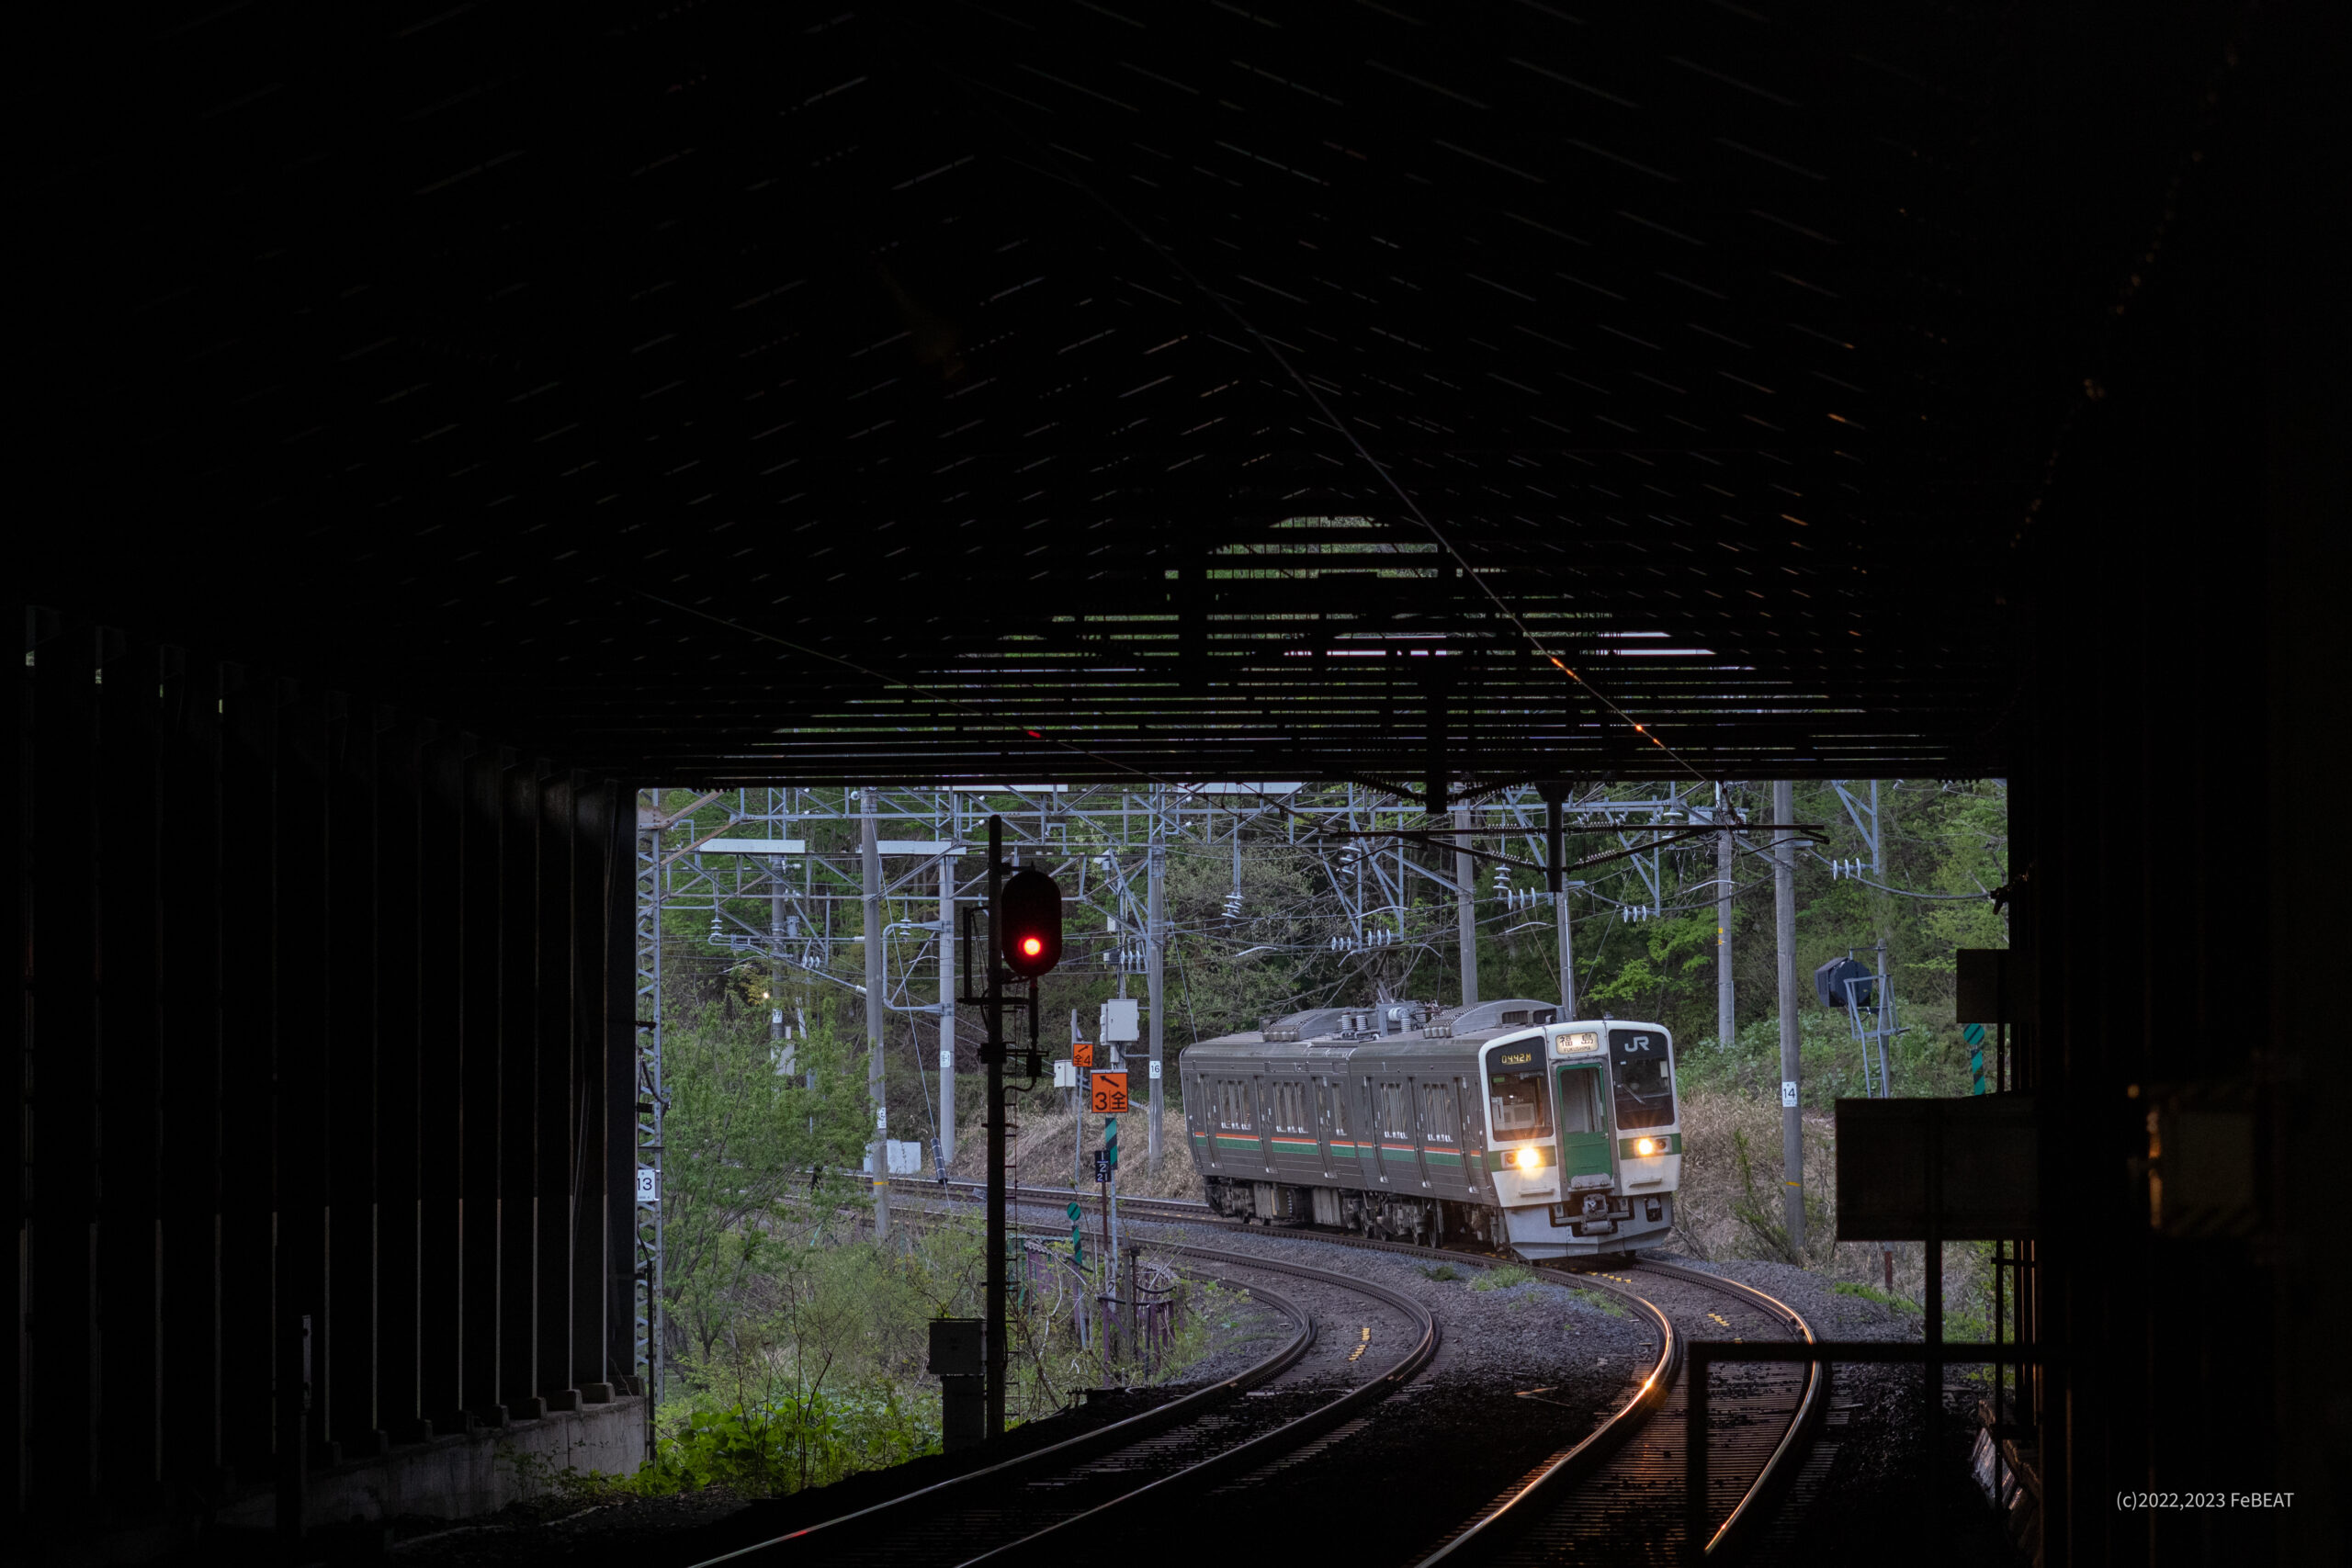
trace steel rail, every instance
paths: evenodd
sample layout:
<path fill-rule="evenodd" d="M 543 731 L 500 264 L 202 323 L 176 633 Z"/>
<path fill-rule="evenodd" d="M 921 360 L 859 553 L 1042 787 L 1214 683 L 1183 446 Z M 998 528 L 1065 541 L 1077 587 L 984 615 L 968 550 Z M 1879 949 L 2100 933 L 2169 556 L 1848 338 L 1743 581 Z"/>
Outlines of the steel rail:
<path fill-rule="evenodd" d="M 1593 1476 L 1655 1417 L 1686 1368 L 1683 1343 L 1679 1335 L 1668 1340 L 1645 1384 L 1610 1420 L 1514 1487 L 1503 1499 L 1419 1562 L 1415 1568 L 1458 1567 L 1507 1549 L 1550 1507 L 1572 1501 L 1574 1485 Z M 1819 1416 L 1824 1379 L 1820 1368 L 1808 1365 L 1804 1384 L 1773 1450 L 1706 1544 L 1705 1553 L 1731 1556 L 1769 1514 L 1770 1505 L 1794 1476 L 1794 1460 L 1810 1441 Z M 1643 1260 L 1628 1266 L 1747 1300 L 1793 1328 L 1810 1344 L 1815 1337 L 1800 1314 L 1776 1298 L 1742 1282 L 1674 1264 Z M 1641 1305 L 1671 1334 L 1670 1322 L 1659 1308 L 1625 1285 L 1599 1274 L 1555 1269 L 1545 1271 L 1565 1274 Z"/>
<path fill-rule="evenodd" d="M 1279 1350 L 1239 1373 L 1163 1405 L 1037 1450 L 699 1562 L 693 1568 L 792 1558 L 803 1543 L 854 1527 L 870 1529 L 946 1502 L 953 1506 L 952 1495 L 983 1483 L 1012 1483 L 1111 1453 L 1185 1425 L 1283 1374 L 1306 1355 L 1316 1340 L 1312 1314 L 1278 1292 L 1255 1285 L 1241 1285 L 1254 1299 L 1269 1302 L 1297 1325 L 1297 1332 Z M 1178 1486 L 1209 1482 L 1237 1468 L 1253 1468 L 1329 1429 L 1411 1381 L 1436 1353 L 1440 1336 L 1434 1316 L 1408 1296 L 1374 1283 L 1307 1266 L 1191 1246 L 1162 1243 L 1160 1248 L 1219 1265 L 1326 1283 L 1383 1302 L 1420 1325 L 1422 1334 L 1412 1348 L 1385 1372 L 1288 1423 L 1090 1509 L 1023 1535 L 970 1561 L 1000 1561 L 1079 1521 L 1095 1522 L 1146 1492 L 1163 1498 Z"/>
<path fill-rule="evenodd" d="M 892 1498 L 699 1562 L 693 1568 L 752 1561 L 753 1556 L 854 1525 L 871 1526 L 920 1505 L 939 1503 L 949 1495 L 983 1482 L 1005 1483 L 1022 1480 L 1033 1472 L 1088 1461 L 1195 1419 L 1287 1371 L 1311 1348 L 1315 1338 L 1312 1315 L 1275 1292 L 1254 1289 L 1252 1298 L 1269 1303 L 1295 1324 L 1295 1334 L 1271 1355 L 1233 1376 L 1165 1404 L 1057 1443 Z"/>
<path fill-rule="evenodd" d="M 1826 1367 L 1808 1361 L 1797 1408 L 1758 1476 L 1704 1546 L 1705 1553 L 1725 1551 L 1727 1556 L 1742 1546 L 1769 1516 L 1770 1506 L 1793 1480 L 1799 1457 L 1811 1446 L 1826 1410 Z M 1674 1264 L 1653 1260 L 1638 1266 L 1690 1282 L 1742 1292 L 1792 1326 L 1806 1344 L 1818 1342 L 1809 1324 L 1792 1307 L 1754 1286 Z"/>
<path fill-rule="evenodd" d="M 1561 1501 L 1566 1488 L 1598 1471 L 1657 1415 L 1683 1369 L 1683 1339 L 1663 1310 L 1635 1291 L 1595 1272 L 1539 1265 L 1546 1273 L 1562 1274 L 1624 1301 L 1648 1316 L 1660 1336 L 1660 1355 L 1641 1387 L 1610 1418 L 1515 1489 L 1506 1499 L 1423 1559 L 1417 1568 L 1445 1562 L 1453 1568 L 1496 1546 L 1548 1502 Z M 1820 1423 L 1826 1383 L 1826 1368 L 1810 1364 L 1788 1421 L 1772 1451 L 1706 1543 L 1706 1553 L 1732 1556 L 1768 1517 L 1770 1506 L 1790 1483 Z M 1816 1341 L 1810 1325 L 1794 1308 L 1754 1286 L 1681 1265 L 1636 1258 L 1623 1267 L 1657 1273 L 1746 1301 L 1789 1325 L 1808 1344 Z M 1316 1230 L 1284 1232 L 1292 1239 L 1425 1258 L 1502 1261 L 1487 1254 Z M 1122 1207 L 1162 1210 L 1180 1222 L 1241 1229 L 1243 1222 L 1216 1213 L 1199 1201 L 1174 1199 L 1123 1199 Z M 1079 1189 L 1023 1189 L 1043 1200 L 1098 1204 L 1098 1196 Z"/>
<path fill-rule="evenodd" d="M 1412 1348 L 1385 1372 L 1312 1411 L 1204 1460 L 967 1561 L 958 1568 L 1002 1562 L 1046 1540 L 1080 1527 L 1102 1525 L 1113 1515 L 1147 1498 L 1164 1499 L 1182 1490 L 1260 1467 L 1344 1423 L 1358 1411 L 1385 1399 L 1417 1377 L 1437 1352 L 1441 1336 L 1434 1314 L 1401 1292 L 1349 1276 L 1297 1264 L 1185 1246 L 1171 1248 L 1186 1255 L 1326 1283 L 1387 1303 L 1419 1323 L 1422 1333 Z"/>
<path fill-rule="evenodd" d="M 1458 1565 L 1511 1532 L 1546 1501 L 1598 1470 L 1656 1416 L 1682 1370 L 1683 1339 L 1663 1311 L 1639 1293 L 1602 1275 L 1576 1269 L 1546 1267 L 1544 1272 L 1573 1276 L 1580 1285 L 1616 1296 L 1645 1314 L 1661 1336 L 1659 1358 L 1639 1390 L 1604 1423 L 1516 1489 L 1510 1497 L 1422 1561 L 1421 1568 L 1444 1561 Z M 1819 1426 L 1826 1381 L 1825 1369 L 1810 1364 L 1788 1423 L 1763 1466 L 1708 1540 L 1707 1552 L 1731 1555 L 1769 1516 L 1770 1506 L 1787 1486 Z M 1636 1258 L 1626 1265 L 1746 1300 L 1792 1327 L 1808 1344 L 1817 1337 L 1799 1312 L 1769 1293 L 1738 1280 L 1663 1261 Z M 1487 1255 L 1322 1231 L 1295 1231 L 1292 1238 L 1427 1258 L 1488 1259 Z M 1184 1222 L 1239 1229 L 1241 1222 L 1208 1212 L 1206 1203 L 1174 1199 L 1124 1200 L 1125 1203 L 1182 1212 Z M 1096 1195 L 1070 1190 L 1035 1190 L 1040 1196 L 1093 1203 Z"/>

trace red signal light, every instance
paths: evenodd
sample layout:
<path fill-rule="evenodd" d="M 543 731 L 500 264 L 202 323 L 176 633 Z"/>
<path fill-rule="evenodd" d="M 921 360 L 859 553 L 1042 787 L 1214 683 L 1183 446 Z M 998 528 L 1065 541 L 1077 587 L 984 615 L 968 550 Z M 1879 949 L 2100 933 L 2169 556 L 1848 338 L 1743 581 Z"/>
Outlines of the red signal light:
<path fill-rule="evenodd" d="M 1032 866 L 1020 871 L 1006 883 L 999 894 L 999 932 L 1001 956 L 1008 968 L 1022 978 L 1036 978 L 1055 967 L 1062 951 L 1062 902 L 1059 888 L 1053 879 Z"/>

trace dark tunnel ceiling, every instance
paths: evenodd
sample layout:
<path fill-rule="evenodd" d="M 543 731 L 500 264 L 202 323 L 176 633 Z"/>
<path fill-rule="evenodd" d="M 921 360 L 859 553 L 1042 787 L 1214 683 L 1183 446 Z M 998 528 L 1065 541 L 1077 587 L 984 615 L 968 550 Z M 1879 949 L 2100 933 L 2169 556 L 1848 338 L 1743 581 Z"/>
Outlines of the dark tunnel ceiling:
<path fill-rule="evenodd" d="M 1224 5 L 865 8 L 799 31 L 799 7 L 712 5 L 526 23 L 498 7 L 421 7 L 403 23 L 236 9 L 119 47 L 71 167 L 94 195 L 60 254 L 62 306 L 93 322 L 58 395 L 178 521 L 146 587 L 232 646 L 291 647 L 413 703 L 593 768 L 684 780 L 1296 775 L 1477 783 L 1557 773 L 1983 773 L 2007 763 L 2003 562 L 2065 390 L 2024 310 L 1989 102 L 1994 26 L 1970 10 L 1887 19 L 1869 6 L 1771 20 L 1739 6 L 1300 6 L 1260 15 Z"/>

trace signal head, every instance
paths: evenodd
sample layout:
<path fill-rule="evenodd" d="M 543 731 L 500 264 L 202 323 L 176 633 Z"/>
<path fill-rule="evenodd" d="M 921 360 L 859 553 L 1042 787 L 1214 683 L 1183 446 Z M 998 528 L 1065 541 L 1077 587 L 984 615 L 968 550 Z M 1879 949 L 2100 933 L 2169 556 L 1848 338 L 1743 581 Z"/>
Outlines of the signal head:
<path fill-rule="evenodd" d="M 1033 866 L 1022 869 L 1000 890 L 999 929 L 1001 957 L 1009 969 L 1021 977 L 1034 979 L 1055 968 L 1062 953 L 1062 898 L 1057 886 L 1051 877 Z"/>

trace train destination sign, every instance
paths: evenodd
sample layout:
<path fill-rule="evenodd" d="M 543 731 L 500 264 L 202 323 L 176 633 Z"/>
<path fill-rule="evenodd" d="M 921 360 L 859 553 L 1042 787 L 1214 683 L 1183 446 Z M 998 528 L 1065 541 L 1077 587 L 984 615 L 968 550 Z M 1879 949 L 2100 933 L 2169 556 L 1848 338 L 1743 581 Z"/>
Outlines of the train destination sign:
<path fill-rule="evenodd" d="M 1103 1070 L 1092 1073 L 1090 1109 L 1094 1114 L 1117 1115 L 1128 1113 L 1130 1109 L 1128 1096 L 1128 1076 L 1126 1072 Z"/>

